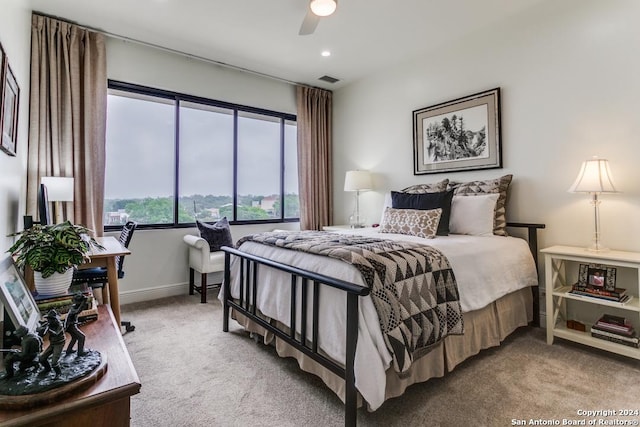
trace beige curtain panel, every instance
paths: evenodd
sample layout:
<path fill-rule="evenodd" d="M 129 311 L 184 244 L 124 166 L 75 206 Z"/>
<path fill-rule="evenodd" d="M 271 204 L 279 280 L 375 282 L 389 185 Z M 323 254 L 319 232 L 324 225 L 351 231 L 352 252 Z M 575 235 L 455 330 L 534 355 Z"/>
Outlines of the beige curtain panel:
<path fill-rule="evenodd" d="M 297 115 L 298 161 L 300 202 L 300 226 L 302 230 L 321 230 L 323 226 L 331 224 L 333 211 L 332 202 L 332 91 L 302 86 L 297 86 Z"/>
<path fill-rule="evenodd" d="M 106 108 L 107 92 L 106 59 L 104 36 L 69 23 L 44 16 L 33 14 L 32 19 L 30 115 L 29 132 L 27 198 L 27 213 L 34 216 L 37 211 L 37 194 L 41 177 L 46 176 L 74 177 L 74 202 L 63 203 L 65 218 L 95 231 L 97 235 L 102 235 L 103 227 L 102 215 L 104 192 Z"/>

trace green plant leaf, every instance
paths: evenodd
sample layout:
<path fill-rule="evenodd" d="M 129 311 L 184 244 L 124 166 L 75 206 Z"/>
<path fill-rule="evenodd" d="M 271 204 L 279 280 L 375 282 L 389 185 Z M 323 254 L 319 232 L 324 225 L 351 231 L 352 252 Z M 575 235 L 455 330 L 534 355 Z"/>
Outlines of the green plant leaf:
<path fill-rule="evenodd" d="M 7 251 L 16 257 L 16 264 L 21 268 L 28 264 L 34 271 L 40 271 L 43 277 L 48 277 L 55 272 L 63 273 L 67 270 L 80 264 L 88 259 L 88 254 L 92 248 L 102 249 L 103 248 L 94 238 L 90 237 L 90 230 L 82 226 L 72 224 L 68 221 L 60 224 L 40 226 L 35 224 L 32 228 L 12 235 L 20 237 Z"/>

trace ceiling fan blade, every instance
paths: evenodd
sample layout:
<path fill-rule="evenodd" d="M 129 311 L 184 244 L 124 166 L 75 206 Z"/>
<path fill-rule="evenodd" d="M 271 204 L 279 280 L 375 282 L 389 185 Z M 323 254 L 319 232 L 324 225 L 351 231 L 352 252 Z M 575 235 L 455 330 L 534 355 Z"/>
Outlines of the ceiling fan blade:
<path fill-rule="evenodd" d="M 320 20 L 320 17 L 316 15 L 312 12 L 309 7 L 305 16 L 299 31 L 299 35 L 308 35 L 312 34 L 315 30 Z"/>

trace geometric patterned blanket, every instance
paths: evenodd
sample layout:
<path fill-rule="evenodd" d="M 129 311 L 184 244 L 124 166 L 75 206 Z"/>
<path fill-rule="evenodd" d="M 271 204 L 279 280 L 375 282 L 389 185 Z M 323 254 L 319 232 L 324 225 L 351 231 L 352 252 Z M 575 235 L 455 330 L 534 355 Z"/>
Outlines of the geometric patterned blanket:
<path fill-rule="evenodd" d="M 454 274 L 447 259 L 438 249 L 422 244 L 327 232 L 303 231 L 299 232 L 266 232 L 243 237 L 237 243 L 238 247 L 247 240 L 273 246 L 327 256 L 352 264 L 360 271 L 367 286 L 377 311 L 386 345 L 393 357 L 394 370 L 401 373 L 408 370 L 412 362 L 428 352 L 447 335 L 459 335 L 464 332 L 464 328 L 458 290 Z"/>

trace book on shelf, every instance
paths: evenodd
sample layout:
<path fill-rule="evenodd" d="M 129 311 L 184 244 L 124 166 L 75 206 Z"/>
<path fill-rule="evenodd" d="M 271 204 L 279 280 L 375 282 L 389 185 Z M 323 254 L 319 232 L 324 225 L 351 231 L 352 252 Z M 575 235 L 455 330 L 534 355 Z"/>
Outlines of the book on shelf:
<path fill-rule="evenodd" d="M 631 336 L 627 336 L 620 334 L 603 330 L 595 327 L 591 327 L 590 331 L 592 334 L 594 333 L 615 338 L 621 339 L 627 341 L 636 343 L 640 342 L 640 338 L 638 338 L 635 334 Z"/>
<path fill-rule="evenodd" d="M 36 304 L 42 315 L 44 315 L 51 310 L 57 310 L 58 314 L 62 314 L 67 313 L 73 304 L 73 299 L 68 299 L 66 300 L 43 301 L 36 303 Z M 92 294 L 91 295 L 87 295 L 87 303 L 90 307 L 95 299 Z"/>
<path fill-rule="evenodd" d="M 92 288 L 85 283 L 71 285 L 65 294 L 55 295 L 40 294 L 36 290 L 33 294 L 34 299 L 36 303 L 46 301 L 48 302 L 64 300 L 71 300 L 76 293 L 80 292 L 88 296 L 94 297 L 93 296 Z"/>
<path fill-rule="evenodd" d="M 623 317 L 606 314 L 604 314 L 601 318 L 596 321 L 594 327 L 605 330 L 610 332 L 619 333 L 625 335 L 631 335 L 635 333 L 634 329 L 632 325 L 629 320 Z"/>
<path fill-rule="evenodd" d="M 629 337 L 634 337 L 636 336 L 634 327 L 625 328 L 621 327 L 612 327 L 608 324 L 602 324 L 597 322 L 593 327 L 593 328 L 598 330 L 615 334 L 622 336 Z"/>
<path fill-rule="evenodd" d="M 605 313 L 599 320 L 600 321 L 621 326 L 629 326 L 631 325 L 630 321 L 626 318 L 625 317 L 608 314 Z"/>
<path fill-rule="evenodd" d="M 572 286 L 572 290 L 575 291 L 582 292 L 594 295 L 598 295 L 608 297 L 615 297 L 619 298 L 627 293 L 627 289 L 623 288 L 616 288 L 612 290 L 606 290 L 600 287 L 596 287 L 577 283 Z"/>
<path fill-rule="evenodd" d="M 90 308 L 97 304 L 93 294 L 93 290 L 85 284 L 81 284 L 85 286 L 72 286 L 67 293 L 68 294 L 49 297 L 41 296 L 36 300 L 36 304 L 40 312 L 43 316 L 51 310 L 55 310 L 61 315 L 61 319 L 70 310 L 73 305 L 73 296 L 80 291 L 87 299 L 87 303 Z M 95 313 L 97 313 L 97 309 L 96 307 Z"/>
<path fill-rule="evenodd" d="M 78 322 L 83 323 L 93 320 L 96 320 L 98 317 L 98 313 L 97 302 L 93 298 L 88 308 L 82 311 L 78 315 Z M 68 313 L 66 312 L 60 315 L 60 319 L 64 322 Z"/>
<path fill-rule="evenodd" d="M 567 293 L 577 296 L 589 298 L 612 302 L 616 303 L 625 304 L 632 300 L 632 296 L 627 294 L 623 295 L 620 297 L 615 297 L 596 294 L 574 290 L 573 289 Z"/>
<path fill-rule="evenodd" d="M 600 331 L 593 331 L 592 329 L 591 335 L 592 337 L 624 345 L 635 348 L 639 348 L 639 344 L 638 341 L 629 340 L 619 336 L 610 336 L 615 334 L 604 335 L 604 333 L 600 333 Z"/>

